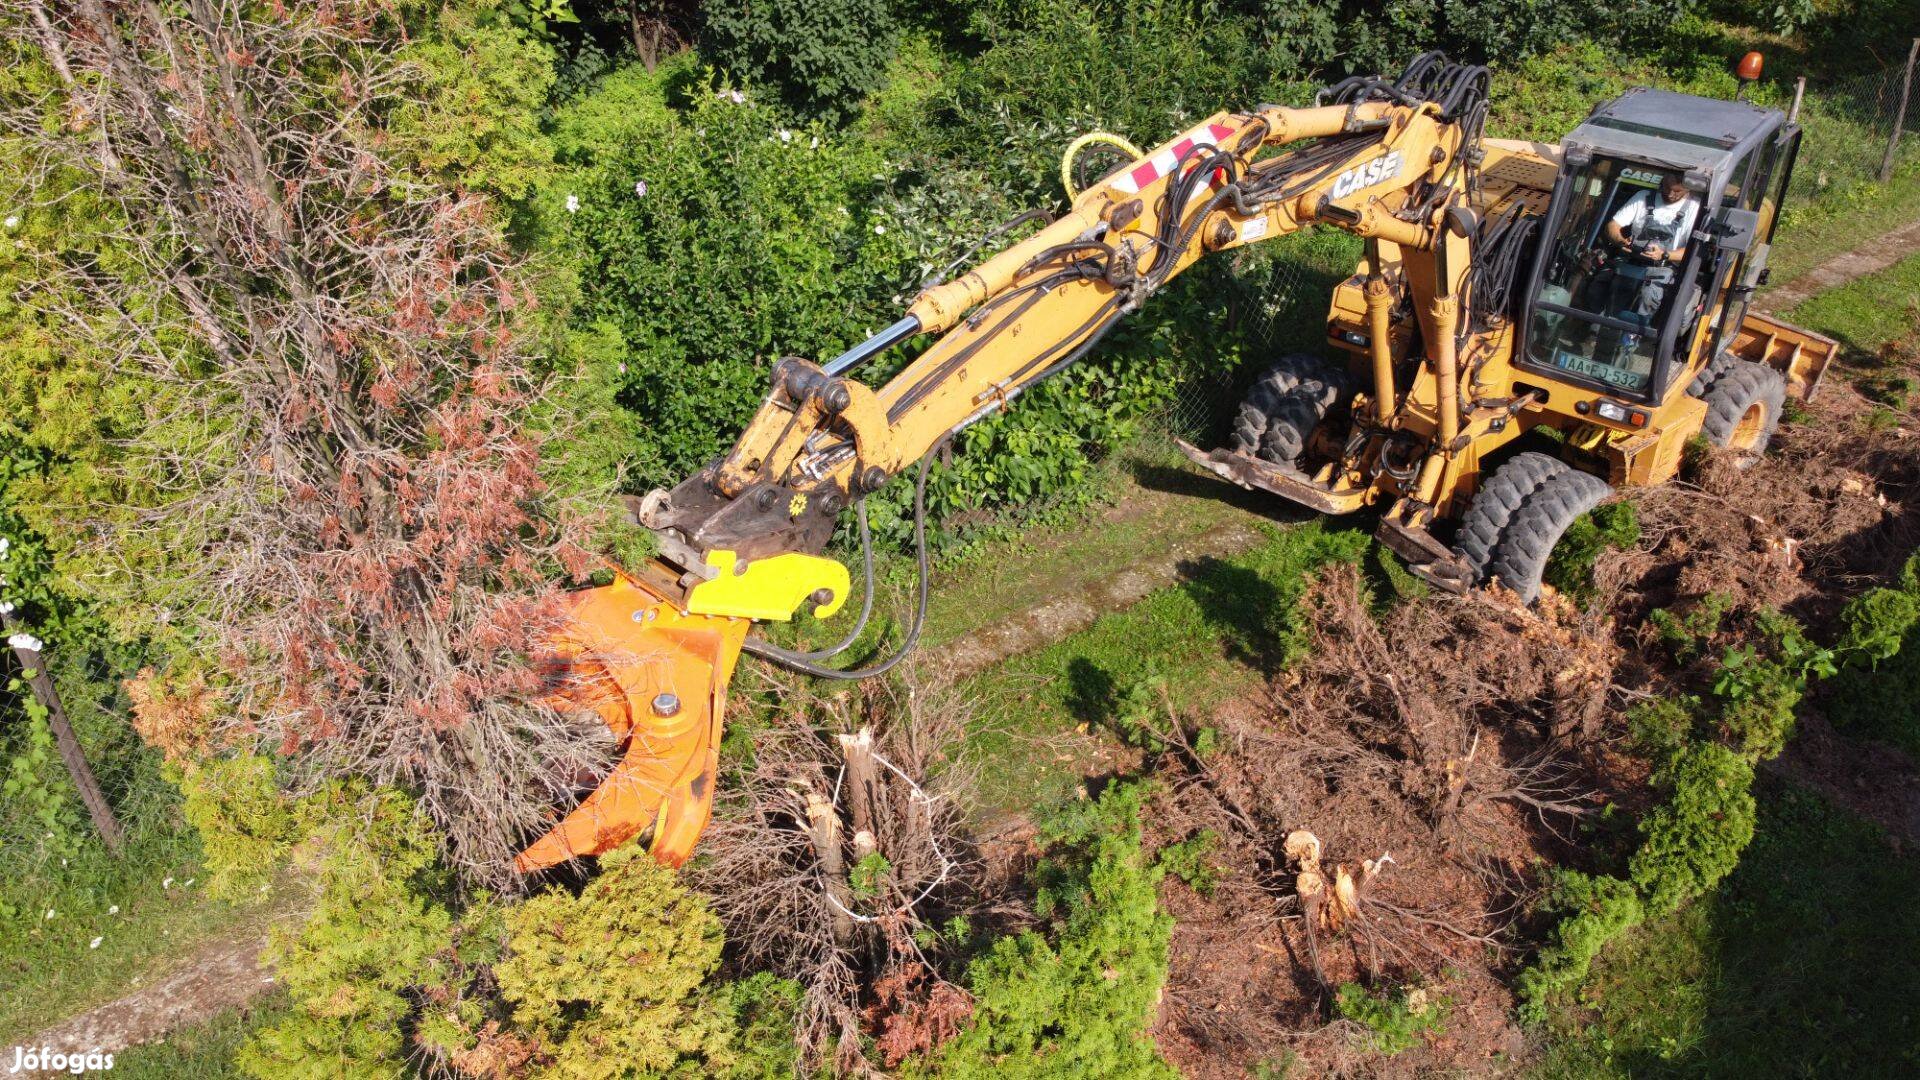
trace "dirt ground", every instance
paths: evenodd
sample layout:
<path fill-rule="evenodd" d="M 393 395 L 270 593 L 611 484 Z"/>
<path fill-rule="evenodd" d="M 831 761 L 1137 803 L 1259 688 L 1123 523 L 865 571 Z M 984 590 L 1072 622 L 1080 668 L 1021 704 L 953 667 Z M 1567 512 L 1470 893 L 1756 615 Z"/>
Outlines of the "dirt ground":
<path fill-rule="evenodd" d="M 1733 597 L 1727 634 L 1739 634 L 1743 614 L 1771 606 L 1795 616 L 1826 642 L 1845 599 L 1891 580 L 1920 540 L 1920 427 L 1909 410 L 1894 427 L 1837 374 L 1813 403 L 1778 435 L 1775 453 L 1746 470 L 1715 454 L 1699 459 L 1677 484 L 1633 495 L 1644 536 L 1634 549 L 1604 554 L 1595 568 L 1598 597 L 1587 614 L 1557 602 L 1539 619 L 1500 595 L 1436 596 L 1370 619 L 1357 571 L 1339 567 L 1308 594 L 1313 644 L 1301 664 L 1261 693 L 1184 724 L 1216 729 L 1222 749 L 1209 755 L 1168 753 L 1158 767 L 1168 787 L 1156 810 L 1156 840 L 1170 844 L 1212 829 L 1223 874 L 1209 895 L 1170 877 L 1163 893 L 1176 922 L 1169 983 L 1155 1036 L 1165 1056 L 1188 1077 L 1242 1077 L 1264 1064 L 1311 1076 L 1497 1075 L 1518 1070 L 1531 1056 L 1506 986 L 1541 929 L 1527 922 L 1545 864 L 1583 866 L 1595 850 L 1631 841 L 1622 824 L 1648 801 L 1647 765 L 1625 751 L 1624 712 L 1636 700 L 1679 692 L 1690 678 L 1655 641 L 1646 616 L 1656 608 L 1684 609 L 1714 591 Z M 1920 843 L 1920 767 L 1893 749 L 1837 734 L 1822 718 L 1813 693 L 1793 747 L 1770 766 L 1881 823 L 1902 842 Z M 1420 989 L 1446 1016 L 1438 1031 L 1393 1057 L 1372 1050 L 1360 1025 L 1335 1018 L 1333 989 L 1349 981 Z M 1330 930 L 1286 849 L 1289 835 L 1304 828 L 1319 837 L 1329 878 L 1336 863 L 1356 878 L 1359 915 Z M 1908 364 L 1915 349 L 1897 344 L 1889 362 Z"/>

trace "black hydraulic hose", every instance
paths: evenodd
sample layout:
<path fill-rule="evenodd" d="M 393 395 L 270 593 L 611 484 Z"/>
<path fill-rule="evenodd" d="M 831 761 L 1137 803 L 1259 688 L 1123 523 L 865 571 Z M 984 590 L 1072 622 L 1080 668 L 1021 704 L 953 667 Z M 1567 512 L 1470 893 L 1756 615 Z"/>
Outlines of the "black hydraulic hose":
<path fill-rule="evenodd" d="M 797 672 L 816 677 L 839 680 L 857 680 L 881 675 L 898 665 L 913 649 L 924 627 L 929 602 L 930 562 L 925 539 L 925 490 L 933 459 L 952 437 L 950 431 L 933 444 L 923 457 L 916 482 L 914 504 L 914 528 L 918 574 L 918 599 L 912 622 L 900 649 L 888 659 L 868 667 L 855 669 L 836 669 L 814 663 L 806 653 L 789 650 L 750 638 L 743 645 L 744 651 Z"/>

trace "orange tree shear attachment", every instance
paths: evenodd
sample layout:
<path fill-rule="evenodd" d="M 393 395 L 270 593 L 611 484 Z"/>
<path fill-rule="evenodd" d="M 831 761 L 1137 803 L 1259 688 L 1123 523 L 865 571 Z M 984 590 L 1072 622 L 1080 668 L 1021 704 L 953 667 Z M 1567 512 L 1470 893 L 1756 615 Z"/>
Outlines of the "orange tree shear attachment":
<path fill-rule="evenodd" d="M 554 686 L 546 701 L 559 708 L 593 709 L 622 743 L 622 757 L 611 773 L 569 814 L 515 858 L 515 868 L 523 874 L 610 850 L 654 827 L 650 853 L 662 863 L 676 867 L 686 861 L 709 817 L 716 775 L 720 727 L 727 688 L 751 620 L 743 617 L 684 613 L 638 580 L 622 575 L 609 585 L 574 594 L 571 618 L 547 657 Z"/>

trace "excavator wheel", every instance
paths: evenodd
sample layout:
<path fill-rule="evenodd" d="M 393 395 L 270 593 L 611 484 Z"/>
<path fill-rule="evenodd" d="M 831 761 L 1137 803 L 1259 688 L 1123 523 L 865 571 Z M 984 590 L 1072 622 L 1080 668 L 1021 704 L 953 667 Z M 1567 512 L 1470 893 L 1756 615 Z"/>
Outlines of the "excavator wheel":
<path fill-rule="evenodd" d="M 1603 480 L 1590 474 L 1565 467 L 1549 476 L 1521 504 L 1508 521 L 1493 552 L 1490 575 L 1532 605 L 1540 596 L 1542 580 L 1551 552 L 1575 520 L 1611 496 L 1613 488 Z"/>
<path fill-rule="evenodd" d="M 1764 454 L 1777 427 L 1786 394 L 1786 382 L 1775 369 L 1751 361 L 1734 360 L 1728 369 L 1706 392 L 1707 414 L 1701 430 L 1713 444 L 1734 450 L 1739 455 L 1742 468 L 1751 464 Z"/>
<path fill-rule="evenodd" d="M 1346 372 L 1316 355 L 1298 353 L 1285 355 L 1254 382 L 1234 421 L 1231 444 L 1236 451 L 1257 456 L 1274 464 L 1291 465 L 1298 460 L 1315 428 L 1339 400 L 1350 395 Z"/>
<path fill-rule="evenodd" d="M 1697 398 L 1705 398 L 1712 388 L 1739 360 L 1730 350 L 1722 349 L 1712 357 L 1690 383 L 1687 393 Z"/>
<path fill-rule="evenodd" d="M 1555 476 L 1570 469 L 1564 462 L 1544 454 L 1530 451 L 1519 454 L 1501 465 L 1476 493 L 1457 531 L 1454 548 L 1472 568 L 1476 581 L 1484 580 L 1498 543 L 1513 516 L 1530 496 Z"/>

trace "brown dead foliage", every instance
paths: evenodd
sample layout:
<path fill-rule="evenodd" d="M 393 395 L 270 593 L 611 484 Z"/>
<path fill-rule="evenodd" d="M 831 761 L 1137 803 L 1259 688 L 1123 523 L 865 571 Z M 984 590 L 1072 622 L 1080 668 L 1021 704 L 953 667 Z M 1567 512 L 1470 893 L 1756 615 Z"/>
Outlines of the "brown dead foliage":
<path fill-rule="evenodd" d="M 688 882 L 706 894 L 725 927 L 730 961 L 741 971 L 768 970 L 799 982 L 805 991 L 794 1034 L 806 1064 L 856 1075 L 873 1071 L 862 1049 L 867 1034 L 891 1066 L 914 1048 L 929 1049 L 951 1035 L 972 1009 L 969 997 L 945 978 L 957 965 L 914 939 L 959 914 L 980 918 L 1019 901 L 983 887 L 984 867 L 962 824 L 974 784 L 962 741 L 970 711 L 956 691 L 931 687 L 911 662 L 898 677 L 815 695 L 801 679 L 759 668 L 776 685 L 782 708 L 752 737 L 752 750 L 721 791 L 699 858 L 682 870 Z"/>
<path fill-rule="evenodd" d="M 1181 755 L 1162 768 L 1169 780 L 1158 827 L 1170 841 L 1210 828 L 1222 838 L 1216 858 L 1226 871 L 1211 897 L 1177 886 L 1166 890 L 1176 921 L 1168 996 L 1157 1037 L 1164 1052 L 1189 1076 L 1238 1076 L 1285 1045 L 1316 1073 L 1338 1074 L 1361 1068 L 1412 1075 L 1439 1069 L 1485 1069 L 1490 1048 L 1511 1050 L 1510 998 L 1498 978 L 1515 960 L 1509 928 L 1533 889 L 1529 867 L 1537 858 L 1566 859 L 1576 820 L 1598 810 L 1617 764 L 1597 740 L 1613 710 L 1610 690 L 1618 653 L 1605 621 L 1560 607 L 1530 614 L 1508 595 L 1431 598 L 1375 619 L 1357 568 L 1341 565 L 1324 572 L 1301 605 L 1313 642 L 1304 659 L 1260 698 L 1238 702 L 1210 718 L 1224 748 L 1211 756 Z M 1383 1061 L 1359 1051 L 1352 1024 L 1328 1024 L 1332 991 L 1345 982 L 1427 986 L 1449 1001 L 1450 1021 L 1429 1045 Z"/>

